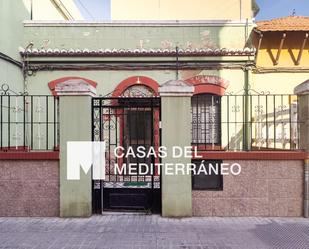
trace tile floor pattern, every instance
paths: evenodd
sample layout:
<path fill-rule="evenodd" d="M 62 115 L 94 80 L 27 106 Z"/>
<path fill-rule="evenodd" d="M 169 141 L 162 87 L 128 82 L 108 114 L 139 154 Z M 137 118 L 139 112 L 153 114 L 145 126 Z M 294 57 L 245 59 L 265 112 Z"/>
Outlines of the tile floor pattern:
<path fill-rule="evenodd" d="M 309 249 L 309 219 L 297 218 L 203 218 L 169 219 L 154 215 L 112 214 L 100 216 L 95 216 L 85 219 L 36 218 L 0 218 L 0 249 L 78 249 L 159 249 L 257 249 L 272 248 Z"/>

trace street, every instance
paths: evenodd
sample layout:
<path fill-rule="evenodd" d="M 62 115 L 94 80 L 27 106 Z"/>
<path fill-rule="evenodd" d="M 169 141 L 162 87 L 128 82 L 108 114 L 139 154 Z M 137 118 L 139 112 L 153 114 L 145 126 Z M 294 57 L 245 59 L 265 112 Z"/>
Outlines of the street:
<path fill-rule="evenodd" d="M 184 249 L 243 249 L 289 248 L 293 249 L 300 248 L 309 248 L 309 220 L 301 218 L 195 218 L 174 219 L 165 218 L 155 215 L 127 214 L 108 214 L 100 216 L 94 216 L 90 218 L 78 219 L 44 218 L 0 218 L 0 249 L 32 249 L 36 248 L 53 249 L 67 249 L 71 248 L 90 249 L 100 248 L 105 249 L 150 249 L 154 248 L 167 249 L 179 248 Z"/>

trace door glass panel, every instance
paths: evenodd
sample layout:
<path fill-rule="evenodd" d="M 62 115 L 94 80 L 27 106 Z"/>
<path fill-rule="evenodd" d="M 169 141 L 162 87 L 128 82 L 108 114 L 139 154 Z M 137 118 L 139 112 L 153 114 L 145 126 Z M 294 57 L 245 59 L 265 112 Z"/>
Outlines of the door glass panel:
<path fill-rule="evenodd" d="M 140 108 L 136 110 L 127 110 L 125 117 L 125 126 L 124 139 L 125 137 L 124 146 L 127 151 L 131 147 L 135 155 L 138 154 L 137 148 L 140 146 L 145 148 L 146 153 L 150 149 L 152 142 L 152 119 L 151 110 L 150 110 L 144 108 Z M 150 167 L 151 161 L 151 157 L 149 158 L 146 157 L 140 158 L 132 156 L 129 156 L 124 160 L 127 164 L 132 163 L 140 164 L 138 163 L 147 163 Z"/>

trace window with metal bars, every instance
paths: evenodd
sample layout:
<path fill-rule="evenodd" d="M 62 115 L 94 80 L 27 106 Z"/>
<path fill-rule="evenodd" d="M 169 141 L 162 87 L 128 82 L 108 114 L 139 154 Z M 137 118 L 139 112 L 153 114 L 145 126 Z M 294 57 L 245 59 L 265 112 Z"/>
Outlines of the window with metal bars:
<path fill-rule="evenodd" d="M 192 123 L 192 144 L 197 146 L 202 145 L 207 145 L 220 146 L 221 142 L 221 96 L 210 94 L 199 94 L 193 96 L 191 101 Z"/>

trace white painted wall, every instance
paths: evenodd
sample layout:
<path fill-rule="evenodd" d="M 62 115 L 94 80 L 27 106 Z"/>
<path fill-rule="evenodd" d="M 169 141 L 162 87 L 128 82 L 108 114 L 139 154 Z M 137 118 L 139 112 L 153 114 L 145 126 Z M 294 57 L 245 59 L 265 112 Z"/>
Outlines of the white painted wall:
<path fill-rule="evenodd" d="M 33 20 L 66 20 L 65 18 L 57 8 L 53 2 L 58 3 L 61 7 L 61 2 L 65 7 L 69 13 L 70 13 L 74 20 L 84 20 L 84 19 L 81 13 L 75 3 L 74 0 L 54 0 L 56 1 L 48 0 L 32 0 L 33 8 Z"/>

